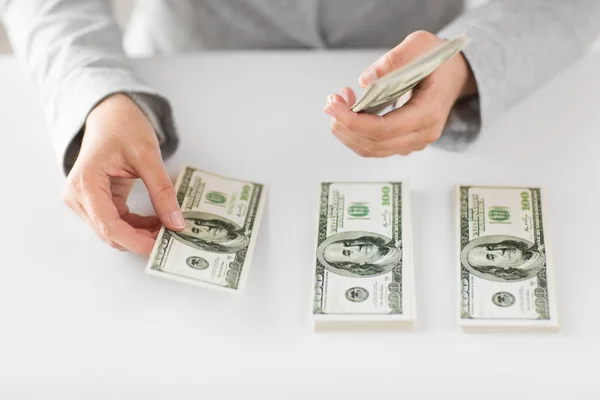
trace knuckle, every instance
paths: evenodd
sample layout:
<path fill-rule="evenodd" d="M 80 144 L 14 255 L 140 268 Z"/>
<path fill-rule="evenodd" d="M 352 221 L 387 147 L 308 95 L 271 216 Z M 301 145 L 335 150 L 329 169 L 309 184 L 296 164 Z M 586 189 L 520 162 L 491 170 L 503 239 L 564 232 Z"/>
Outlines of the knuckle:
<path fill-rule="evenodd" d="M 82 180 L 80 175 L 78 174 L 71 174 L 67 179 L 64 192 L 63 193 L 65 194 L 70 193 L 68 194 L 73 193 L 78 194 L 82 192 Z"/>
<path fill-rule="evenodd" d="M 72 209 L 74 204 L 72 196 L 71 188 L 69 186 L 65 186 L 62 193 L 62 199 L 64 204 L 68 207 Z"/>
<path fill-rule="evenodd" d="M 397 154 L 404 156 L 405 156 L 411 153 L 412 149 L 410 145 L 408 144 L 402 144 L 404 145 L 400 146 L 396 149 L 395 149 Z"/>
<path fill-rule="evenodd" d="M 378 149 L 378 145 L 376 143 L 370 142 L 366 142 L 363 146 L 363 157 L 370 158 L 375 157 L 377 153 Z"/>
<path fill-rule="evenodd" d="M 169 199 L 175 197 L 175 190 L 173 186 L 170 182 L 162 182 L 158 183 L 155 189 L 155 196 L 160 200 Z"/>
<path fill-rule="evenodd" d="M 398 67 L 398 63 L 396 57 L 392 51 L 388 51 L 388 52 L 383 54 L 379 60 L 378 64 L 382 71 L 379 71 L 379 75 L 387 73 L 394 70 Z"/>
<path fill-rule="evenodd" d="M 355 131 L 357 126 L 356 127 L 356 122 L 351 120 L 347 120 L 349 121 L 345 121 L 343 124 L 347 130 L 351 131 Z"/>
<path fill-rule="evenodd" d="M 115 249 L 120 250 L 123 248 L 116 242 L 112 240 L 108 239 L 106 240 L 106 244 Z"/>
<path fill-rule="evenodd" d="M 448 114 L 442 108 L 438 107 L 437 107 L 432 110 L 431 115 L 430 117 L 434 125 L 435 124 L 439 124 L 444 122 L 447 117 Z"/>
<path fill-rule="evenodd" d="M 336 120 L 333 121 L 331 125 L 331 131 L 334 133 L 341 133 L 342 131 L 343 126 L 340 121 L 336 119 Z"/>
<path fill-rule="evenodd" d="M 434 39 L 437 39 L 437 36 L 430 32 L 423 30 L 418 30 L 413 32 L 407 36 L 407 39 L 413 40 L 424 41 L 430 41 Z"/>
<path fill-rule="evenodd" d="M 101 236 L 102 237 L 108 242 L 112 242 L 112 238 L 111 225 L 106 222 L 101 220 L 97 220 L 95 224 L 98 231 Z"/>
<path fill-rule="evenodd" d="M 421 151 L 425 149 L 427 147 L 427 143 L 422 143 L 417 145 L 413 148 L 413 152 Z"/>
<path fill-rule="evenodd" d="M 118 243 L 113 240 L 105 240 L 106 244 L 112 248 L 121 252 L 123 252 L 127 251 L 127 249 Z"/>
<path fill-rule="evenodd" d="M 386 52 L 381 58 L 381 66 L 387 71 L 389 71 L 395 69 L 396 64 L 395 59 L 390 53 L 391 52 Z"/>
<path fill-rule="evenodd" d="M 156 156 L 158 145 L 153 141 L 148 139 L 144 139 L 131 148 L 130 152 L 130 156 L 133 162 L 138 162 L 147 161 L 147 160 Z"/>
<path fill-rule="evenodd" d="M 435 142 L 439 139 L 440 135 L 439 133 L 435 132 L 430 132 L 424 136 L 425 142 L 425 144 L 431 144 Z"/>
<path fill-rule="evenodd" d="M 430 110 L 430 111 L 423 114 L 422 114 L 419 122 L 421 127 L 430 127 L 435 125 L 438 123 L 439 119 L 438 111 L 434 110 Z"/>
<path fill-rule="evenodd" d="M 363 147 L 353 143 L 349 143 L 348 146 L 349 147 L 353 150 L 352 151 L 361 157 L 368 157 L 368 150 Z"/>
<path fill-rule="evenodd" d="M 77 194 L 81 194 L 86 193 L 92 191 L 98 187 L 97 180 L 95 177 L 95 173 L 89 170 L 86 170 L 80 174 L 74 182 L 74 188 Z"/>
<path fill-rule="evenodd" d="M 365 158 L 372 158 L 374 157 L 374 153 L 372 151 L 368 150 L 363 150 L 362 157 Z"/>
<path fill-rule="evenodd" d="M 369 157 L 369 152 L 365 149 L 360 147 L 358 148 L 353 149 L 357 155 L 358 154 L 360 157 L 367 158 Z"/>
<path fill-rule="evenodd" d="M 382 130 L 382 131 L 379 139 L 383 141 L 391 139 L 397 136 L 397 129 L 395 125 L 391 124 L 387 126 Z"/>

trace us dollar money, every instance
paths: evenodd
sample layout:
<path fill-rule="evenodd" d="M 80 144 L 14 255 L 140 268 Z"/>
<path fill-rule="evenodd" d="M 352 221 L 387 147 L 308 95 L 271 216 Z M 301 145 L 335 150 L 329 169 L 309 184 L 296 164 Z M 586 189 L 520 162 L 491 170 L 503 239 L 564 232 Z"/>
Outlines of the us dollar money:
<path fill-rule="evenodd" d="M 549 230 L 544 204 L 544 194 L 540 188 L 523 187 L 458 186 L 456 192 L 459 238 L 460 278 L 460 323 L 464 329 L 543 329 L 558 330 L 558 320 L 553 266 L 550 255 Z"/>
<path fill-rule="evenodd" d="M 409 208 L 409 189 L 405 183 L 397 182 L 377 183 L 322 183 L 321 188 L 316 251 L 313 300 L 313 320 L 315 330 L 338 329 L 354 329 L 392 327 L 410 327 L 414 318 L 414 283 Z"/>
<path fill-rule="evenodd" d="M 446 41 L 432 49 L 408 64 L 382 77 L 367 87 L 360 98 L 351 109 L 357 112 L 375 114 L 379 113 L 395 102 L 401 97 L 405 95 L 441 65 L 457 54 L 469 43 L 469 39 L 463 35 Z"/>
<path fill-rule="evenodd" d="M 185 228 L 179 232 L 171 231 L 163 227 L 160 231 L 146 269 L 146 273 L 160 277 L 203 287 L 241 294 L 248 274 L 266 199 L 266 189 L 264 185 L 253 182 L 225 177 L 185 165 L 180 174 L 175 185 L 178 201 L 185 220 Z"/>

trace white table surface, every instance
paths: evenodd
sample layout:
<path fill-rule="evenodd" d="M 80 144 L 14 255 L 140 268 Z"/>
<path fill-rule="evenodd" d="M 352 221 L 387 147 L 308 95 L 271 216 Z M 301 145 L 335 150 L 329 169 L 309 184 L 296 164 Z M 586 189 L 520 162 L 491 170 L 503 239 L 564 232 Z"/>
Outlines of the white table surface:
<path fill-rule="evenodd" d="M 600 52 L 578 63 L 511 110 L 469 150 L 458 154 L 433 147 L 408 157 L 362 159 L 338 142 L 329 131 L 329 118 L 322 112 L 326 95 L 349 83 L 357 88 L 356 77 L 380 52 L 322 53 L 232 53 L 137 61 L 141 74 L 172 100 L 182 140 L 178 153 L 166 163 L 173 178 L 184 163 L 219 173 L 266 183 L 271 190 L 244 296 L 236 297 L 145 275 L 145 258 L 107 248 L 60 200 L 64 180 L 49 142 L 37 98 L 21 67 L 11 57 L 0 58 L 1 213 L 0 344 L 0 399 L 205 398 L 282 398 L 376 398 L 387 394 L 406 399 L 430 398 L 495 399 L 565 398 L 577 389 L 578 398 L 597 398 L 600 345 L 600 272 L 598 256 L 600 141 Z M 312 332 L 310 316 L 319 181 L 404 180 L 412 185 L 418 327 L 410 332 L 343 333 L 325 334 Z M 546 186 L 553 239 L 561 330 L 558 334 L 463 334 L 456 324 L 457 281 L 451 188 L 458 183 Z M 130 201 L 135 211 L 150 212 L 149 199 L 138 185 Z"/>

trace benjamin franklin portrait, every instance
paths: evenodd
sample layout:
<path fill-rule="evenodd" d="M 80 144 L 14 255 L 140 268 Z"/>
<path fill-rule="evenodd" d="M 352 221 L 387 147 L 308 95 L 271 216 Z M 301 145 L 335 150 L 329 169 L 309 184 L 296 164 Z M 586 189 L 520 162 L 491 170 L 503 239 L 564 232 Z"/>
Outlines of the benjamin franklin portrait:
<path fill-rule="evenodd" d="M 180 232 L 171 232 L 175 239 L 191 247 L 202 250 L 219 253 L 234 253 L 246 247 L 249 242 L 249 238 L 244 235 L 243 228 L 224 218 L 213 214 L 195 211 L 188 211 L 183 213 L 186 224 L 184 229 Z"/>
<path fill-rule="evenodd" d="M 470 241 L 461 252 L 461 264 L 474 275 L 487 280 L 503 282 L 510 281 L 519 281 L 529 279 L 537 275 L 545 264 L 545 256 L 542 248 L 529 241 L 518 237 L 503 235 L 491 235 L 476 238 Z"/>
<path fill-rule="evenodd" d="M 320 244 L 317 250 L 317 258 L 325 268 L 331 272 L 344 276 L 357 277 L 377 276 L 388 272 L 401 263 L 402 257 L 402 251 L 400 243 L 397 244 L 389 238 L 372 232 L 354 231 L 337 233 L 329 237 Z"/>

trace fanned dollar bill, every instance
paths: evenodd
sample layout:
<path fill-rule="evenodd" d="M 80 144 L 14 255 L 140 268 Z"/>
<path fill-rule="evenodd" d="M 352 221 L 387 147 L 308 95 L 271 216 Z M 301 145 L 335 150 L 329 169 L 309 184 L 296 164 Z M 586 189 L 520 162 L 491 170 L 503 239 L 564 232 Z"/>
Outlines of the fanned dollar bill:
<path fill-rule="evenodd" d="M 540 188 L 518 187 L 457 186 L 456 191 L 456 213 L 458 218 L 460 273 L 459 320 L 462 327 L 467 330 L 555 330 L 559 328 L 557 311 L 553 264 L 550 255 L 549 231 L 544 206 L 545 196 Z"/>
<path fill-rule="evenodd" d="M 180 232 L 173 232 L 163 227 L 159 234 L 148 264 L 146 270 L 148 274 L 194 285 L 241 294 L 248 274 L 266 198 L 266 187 L 261 184 L 221 176 L 187 166 L 181 171 L 175 186 L 178 200 L 187 226 Z"/>
<path fill-rule="evenodd" d="M 377 329 L 384 328 L 410 327 L 416 317 L 415 304 L 409 190 L 406 183 L 396 182 L 377 183 L 321 183 L 321 190 L 313 297 L 313 320 L 315 330 Z"/>
<path fill-rule="evenodd" d="M 430 50 L 418 58 L 403 67 L 396 70 L 382 77 L 367 87 L 360 98 L 352 108 L 353 111 L 374 114 L 378 114 L 411 90 L 426 77 L 437 69 L 442 64 L 457 54 L 468 44 L 469 40 L 466 36 L 460 36 L 454 39 L 446 41 L 440 45 Z"/>

